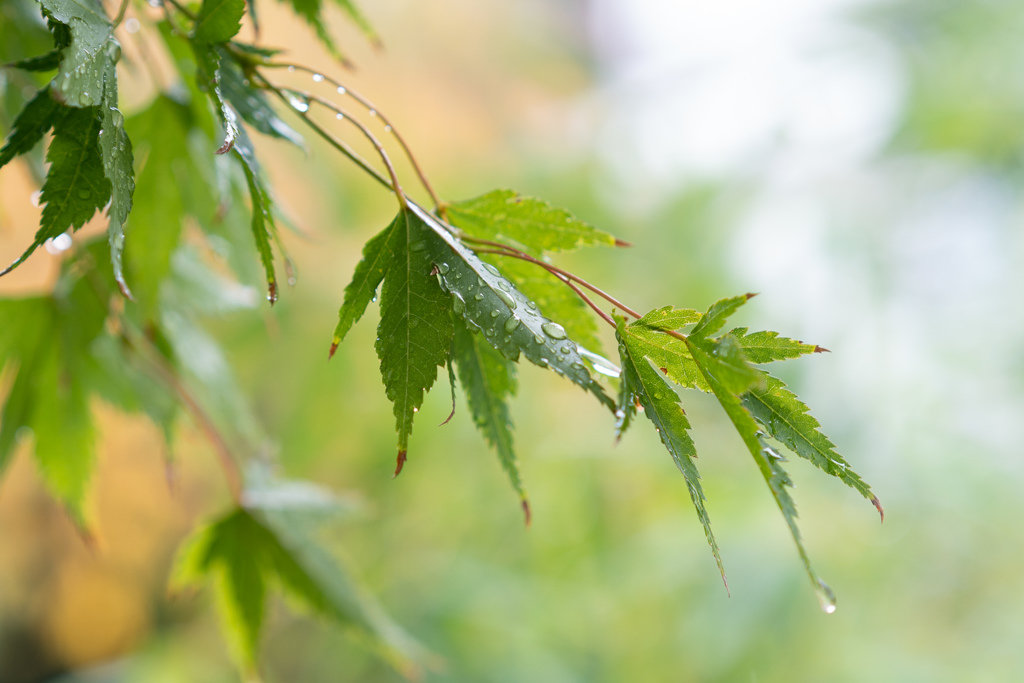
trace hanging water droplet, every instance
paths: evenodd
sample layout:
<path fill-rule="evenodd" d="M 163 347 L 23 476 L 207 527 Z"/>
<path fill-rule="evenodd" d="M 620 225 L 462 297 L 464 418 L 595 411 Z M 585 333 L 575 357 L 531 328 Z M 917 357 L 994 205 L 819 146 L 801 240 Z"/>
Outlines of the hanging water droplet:
<path fill-rule="evenodd" d="M 343 95 L 346 93 L 346 88 L 342 86 L 338 86 L 337 89 L 337 93 Z"/>
<path fill-rule="evenodd" d="M 316 73 L 312 75 L 312 80 L 315 82 L 319 83 L 324 81 L 324 77 L 322 74 Z"/>
<path fill-rule="evenodd" d="M 413 252 L 417 252 L 425 250 L 427 247 L 426 241 L 421 240 L 413 242 L 409 246 L 409 250 Z"/>
<path fill-rule="evenodd" d="M 465 310 L 466 304 L 464 299 L 457 293 L 453 294 L 453 310 L 457 315 L 462 315 Z"/>
<path fill-rule="evenodd" d="M 122 113 L 115 107 L 111 107 L 111 116 L 113 124 L 117 129 L 123 127 L 124 122 L 124 118 Z"/>
<path fill-rule="evenodd" d="M 446 274 L 449 272 L 450 268 L 448 264 L 446 263 L 441 263 L 439 267 L 439 269 L 442 274 Z"/>
<path fill-rule="evenodd" d="M 504 280 L 499 280 L 497 284 L 500 289 L 506 292 L 511 292 L 511 287 L 508 281 Z"/>
<path fill-rule="evenodd" d="M 368 112 L 371 117 L 375 117 L 378 115 L 377 114 L 376 110 L 372 109 L 370 109 L 369 112 Z"/>
<path fill-rule="evenodd" d="M 93 102 L 92 96 L 87 92 L 83 91 L 78 97 L 78 101 L 83 107 L 87 106 L 91 106 Z"/>
<path fill-rule="evenodd" d="M 474 297 L 475 300 L 477 301 L 481 301 L 484 297 L 482 293 L 478 292 Z"/>
<path fill-rule="evenodd" d="M 496 290 L 495 293 L 503 303 L 507 306 L 512 310 L 516 310 L 516 304 L 515 300 L 511 296 L 511 295 L 501 290 Z"/>
<path fill-rule="evenodd" d="M 566 339 L 566 332 L 562 326 L 556 323 L 550 321 L 542 324 L 542 331 L 550 337 L 554 339 Z"/>
<path fill-rule="evenodd" d="M 818 578 L 818 587 L 817 594 L 821 608 L 827 614 L 833 614 L 836 610 L 836 596 L 830 587 L 822 580 Z"/>
<path fill-rule="evenodd" d="M 117 63 L 121 57 L 122 51 L 120 43 L 114 38 L 110 38 L 105 49 L 107 56 L 113 63 Z"/>
<path fill-rule="evenodd" d="M 295 71 L 296 70 L 294 66 L 288 66 L 286 70 L 290 73 L 294 73 Z M 158 1 L 156 6 L 159 6 L 159 0 Z"/>
<path fill-rule="evenodd" d="M 561 353 L 566 354 L 568 354 L 571 350 L 569 345 L 563 345 L 560 349 Z"/>
<path fill-rule="evenodd" d="M 343 120 L 344 118 L 344 114 L 340 113 L 337 113 L 335 118 L 338 120 Z"/>
<path fill-rule="evenodd" d="M 490 264 L 484 262 L 484 268 L 493 275 L 500 276 L 500 272 L 496 268 Z"/>
<path fill-rule="evenodd" d="M 544 344 L 545 342 L 545 338 L 540 335 L 535 335 L 534 338 L 535 343 L 540 344 Z"/>
<path fill-rule="evenodd" d="M 65 251 L 71 247 L 73 241 L 71 235 L 66 232 L 47 240 L 44 244 L 45 249 L 50 253 L 56 255 Z"/>
<path fill-rule="evenodd" d="M 499 310 L 495 309 L 493 309 L 490 313 L 491 317 L 495 318 L 499 316 L 500 312 Z"/>
<path fill-rule="evenodd" d="M 519 327 L 521 323 L 519 319 L 512 315 L 504 324 L 504 328 L 506 333 L 511 334 Z"/>

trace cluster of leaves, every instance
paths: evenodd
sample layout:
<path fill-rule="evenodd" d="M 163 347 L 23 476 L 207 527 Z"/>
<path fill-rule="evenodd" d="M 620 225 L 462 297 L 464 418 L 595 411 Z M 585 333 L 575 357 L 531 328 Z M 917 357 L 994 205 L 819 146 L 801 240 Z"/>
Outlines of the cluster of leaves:
<path fill-rule="evenodd" d="M 382 147 L 377 146 L 392 175 L 388 182 L 307 115 L 312 98 L 274 85 L 266 76 L 276 52 L 235 40 L 246 9 L 255 23 L 254 0 L 205 0 L 193 10 L 171 1 L 155 31 L 183 79 L 127 121 L 117 108 L 117 65 L 122 50 L 99 0 L 39 0 L 54 42 L 54 49 L 11 65 L 38 76 L 57 72 L 22 108 L 0 153 L 0 166 L 32 150 L 52 130 L 41 197 L 45 205 L 34 241 L 5 274 L 64 232 L 77 230 L 106 206 L 108 247 L 90 243 L 72 252 L 51 295 L 0 302 L 0 364 L 11 387 L 0 413 L 0 469 L 23 434 L 35 433 L 35 455 L 47 484 L 84 530 L 89 526 L 86 492 L 94 461 L 90 396 L 151 416 L 171 438 L 177 412 L 184 410 L 207 432 L 231 475 L 234 451 L 262 453 L 264 437 L 235 388 L 220 351 L 198 323 L 198 314 L 252 307 L 256 290 L 216 273 L 224 260 L 243 283 L 256 282 L 258 260 L 270 303 L 278 297 L 277 251 L 291 271 L 277 227 L 280 220 L 251 140 L 250 129 L 301 146 L 304 140 L 271 106 L 268 93 L 289 105 L 311 129 L 395 191 L 400 208 L 392 223 L 367 242 L 341 305 L 331 355 L 379 292 L 381 314 L 375 346 L 386 395 L 393 405 L 398 440 L 396 476 L 406 460 L 415 416 L 445 366 L 453 395 L 461 383 L 473 421 L 496 452 L 530 523 L 530 509 L 515 451 L 509 400 L 517 393 L 516 365 L 522 357 L 577 384 L 610 412 L 620 438 L 642 409 L 681 472 L 718 566 L 725 577 L 694 459 L 697 455 L 677 388 L 714 393 L 756 462 L 797 543 L 800 558 L 829 611 L 835 598 L 813 570 L 801 542 L 780 444 L 879 504 L 868 486 L 852 471 L 796 396 L 759 366 L 824 350 L 771 332 L 719 331 L 750 295 L 720 300 L 705 312 L 667 307 L 642 315 L 550 262 L 553 255 L 581 248 L 625 244 L 547 203 L 504 190 L 426 210 L 404 196 Z M 251 473 L 232 485 L 235 505 L 188 540 L 178 562 L 177 586 L 212 578 L 236 653 L 246 667 L 254 667 L 268 589 L 278 589 L 309 610 L 355 627 L 402 668 L 421 656 L 417 646 L 350 582 L 341 566 L 318 544 L 308 527 L 340 510 L 336 501 L 312 484 L 276 482 Z M 319 0 L 289 0 L 340 59 L 325 30 Z M 597 321 L 610 323 L 618 340 L 619 366 L 602 356 Z M 367 24 L 347 0 L 338 0 L 342 9 L 375 39 Z M 584 288 L 614 304 L 613 316 L 598 308 Z"/>

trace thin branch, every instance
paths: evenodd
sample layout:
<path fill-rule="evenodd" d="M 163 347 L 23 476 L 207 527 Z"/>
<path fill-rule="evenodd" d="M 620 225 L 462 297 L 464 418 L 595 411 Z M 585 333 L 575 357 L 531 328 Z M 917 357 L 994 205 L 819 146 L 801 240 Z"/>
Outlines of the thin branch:
<path fill-rule="evenodd" d="M 114 28 L 118 27 L 123 20 L 129 4 L 130 4 L 130 0 L 122 0 L 120 5 L 119 10 L 115 18 L 113 19 L 112 24 Z"/>
<path fill-rule="evenodd" d="M 510 251 L 495 249 L 481 249 L 474 252 L 478 254 L 491 254 L 510 257 L 519 259 L 534 263 L 549 271 L 558 279 L 570 288 L 604 320 L 614 328 L 616 325 L 613 319 L 599 307 L 573 283 L 572 279 L 563 272 L 538 260 Z"/>
<path fill-rule="evenodd" d="M 393 190 L 394 190 L 403 209 L 407 208 L 407 201 L 399 183 L 396 172 L 390 159 L 379 141 L 366 126 L 348 112 L 342 109 L 330 101 L 305 90 L 287 87 L 274 86 L 264 79 L 265 83 L 271 87 L 284 92 L 296 94 L 308 102 L 315 102 L 333 111 L 340 117 L 348 121 L 358 128 L 374 147 L 380 156 L 388 172 Z M 292 102 L 287 100 L 291 108 L 301 113 L 305 113 Z"/>
<path fill-rule="evenodd" d="M 302 65 L 271 62 L 260 65 L 269 68 L 286 68 L 312 74 L 315 81 L 318 77 L 322 80 L 334 86 L 339 94 L 347 95 L 365 107 L 372 116 L 378 117 L 385 126 L 385 130 L 391 133 L 409 160 L 421 183 L 431 198 L 436 210 L 439 214 L 443 214 L 443 205 L 409 147 L 397 129 L 379 108 L 358 92 L 353 90 L 338 80 Z"/>
<path fill-rule="evenodd" d="M 624 312 L 638 319 L 642 317 L 642 315 L 594 285 L 574 274 L 540 260 L 510 246 L 500 243 L 463 235 L 462 241 L 494 247 L 506 251 L 504 255 L 514 257 L 540 266 L 553 273 L 558 274 L 583 286 L 604 299 Z"/>
<path fill-rule="evenodd" d="M 213 447 L 226 478 L 230 494 L 235 504 L 240 503 L 242 496 L 242 477 L 228 443 L 216 425 L 197 400 L 173 372 L 167 368 L 155 349 L 148 349 L 146 354 L 136 340 L 141 340 L 146 347 L 153 346 L 144 336 L 126 325 L 122 324 L 122 339 L 149 365 L 160 381 L 176 394 Z"/>

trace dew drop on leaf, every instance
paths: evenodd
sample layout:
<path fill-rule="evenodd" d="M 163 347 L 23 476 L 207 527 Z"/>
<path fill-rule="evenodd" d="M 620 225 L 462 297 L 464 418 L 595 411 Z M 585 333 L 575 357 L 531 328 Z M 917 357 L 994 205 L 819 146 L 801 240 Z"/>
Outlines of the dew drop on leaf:
<path fill-rule="evenodd" d="M 480 301 L 484 298 L 483 295 L 483 294 L 478 292 L 474 297 L 475 300 Z"/>
<path fill-rule="evenodd" d="M 508 309 L 515 310 L 516 308 L 516 303 L 514 299 L 507 292 L 500 290 L 496 290 L 495 293 L 504 304 L 510 308 Z"/>
<path fill-rule="evenodd" d="M 542 331 L 553 339 L 565 339 L 567 335 L 565 329 L 559 324 L 552 322 L 547 322 L 542 324 Z"/>
<path fill-rule="evenodd" d="M 521 324 L 519 319 L 514 316 L 505 321 L 504 327 L 505 331 L 510 334 L 514 332 L 519 326 Z"/>
<path fill-rule="evenodd" d="M 466 305 L 464 300 L 457 292 L 453 296 L 453 310 L 456 314 L 461 315 L 464 313 Z"/>
<path fill-rule="evenodd" d="M 490 264 L 484 262 L 484 268 L 493 275 L 500 276 L 500 272 L 496 268 Z"/>
<path fill-rule="evenodd" d="M 491 317 L 495 317 L 496 318 L 500 314 L 499 310 L 495 309 L 493 309 L 490 313 Z"/>

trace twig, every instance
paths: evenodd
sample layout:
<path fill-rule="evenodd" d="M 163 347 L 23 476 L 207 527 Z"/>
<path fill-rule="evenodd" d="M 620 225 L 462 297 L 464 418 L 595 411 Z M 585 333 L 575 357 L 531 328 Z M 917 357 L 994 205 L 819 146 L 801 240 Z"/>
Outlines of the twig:
<path fill-rule="evenodd" d="M 122 0 L 119 10 L 115 18 L 113 19 L 112 24 L 114 28 L 118 27 L 123 20 L 129 4 L 131 0 Z"/>
<path fill-rule="evenodd" d="M 302 89 L 275 86 L 264 79 L 266 84 L 283 92 L 293 93 L 305 99 L 307 103 L 313 101 L 333 111 L 339 116 L 356 126 L 374 147 L 380 156 L 388 172 L 393 190 L 394 190 L 403 209 L 408 208 L 407 201 L 399 183 L 396 172 L 390 159 L 380 142 L 367 127 L 349 113 L 328 100 Z M 294 103 L 289 101 L 291 108 L 301 113 L 306 113 L 296 107 Z"/>
<path fill-rule="evenodd" d="M 553 273 L 559 274 L 579 284 L 593 292 L 624 312 L 638 319 L 643 316 L 607 293 L 580 277 L 574 274 L 535 258 L 526 253 L 501 243 L 475 238 L 468 236 L 463 236 L 462 241 L 494 247 L 505 251 L 504 255 L 520 259 L 540 266 Z M 497 252 L 485 252 L 489 253 L 499 253 Z"/>
<path fill-rule="evenodd" d="M 385 130 L 391 133 L 409 160 L 421 183 L 431 198 L 437 212 L 443 216 L 443 205 L 409 147 L 397 129 L 379 108 L 362 95 L 335 79 L 303 65 L 271 62 L 260 65 L 269 68 L 286 68 L 311 74 L 334 86 L 339 94 L 347 95 L 365 107 L 371 115 L 378 117 L 385 126 Z"/>
<path fill-rule="evenodd" d="M 235 504 L 240 503 L 242 496 L 242 478 L 228 443 L 212 420 L 188 389 L 165 364 L 153 349 L 147 349 L 152 357 L 146 357 L 136 340 L 142 340 L 145 346 L 153 346 L 144 336 L 122 323 L 122 338 L 141 358 L 147 362 L 158 378 L 162 382 L 177 395 L 203 433 L 213 446 L 226 478 L 230 494 Z"/>

